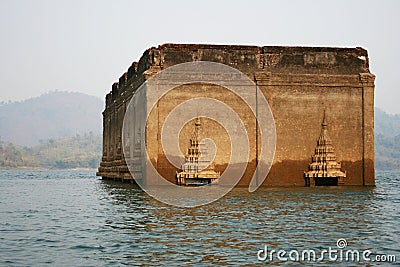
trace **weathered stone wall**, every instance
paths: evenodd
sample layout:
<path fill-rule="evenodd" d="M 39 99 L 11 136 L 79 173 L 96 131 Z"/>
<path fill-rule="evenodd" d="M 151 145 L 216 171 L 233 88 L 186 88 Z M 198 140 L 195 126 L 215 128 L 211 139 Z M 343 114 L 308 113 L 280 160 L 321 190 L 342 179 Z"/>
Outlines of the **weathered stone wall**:
<path fill-rule="evenodd" d="M 256 83 L 268 101 L 275 119 L 277 138 L 276 151 L 273 165 L 264 185 L 269 186 L 305 186 L 304 173 L 310 162 L 320 130 L 323 112 L 326 109 L 329 135 L 331 136 L 338 160 L 342 162 L 342 169 L 347 172 L 346 185 L 374 185 L 374 138 L 373 134 L 374 75 L 370 74 L 367 51 L 361 48 L 297 47 L 273 47 L 165 44 L 156 48 L 150 48 L 143 55 L 138 63 L 134 62 L 127 72 L 113 85 L 112 90 L 106 97 L 106 108 L 103 114 L 104 118 L 103 159 L 98 174 L 104 178 L 131 179 L 123 156 L 121 139 L 123 117 L 130 99 L 139 86 L 157 72 L 177 64 L 192 61 L 212 61 L 222 63 L 240 70 Z M 174 182 L 176 169 L 168 161 L 162 153 L 160 135 L 163 122 L 172 109 L 187 99 L 198 96 L 211 97 L 228 104 L 242 118 L 249 134 L 250 148 L 250 158 L 245 174 L 238 185 L 247 185 L 251 179 L 255 167 L 256 157 L 256 121 L 254 116 L 249 116 L 251 110 L 237 97 L 217 85 L 191 84 L 176 88 L 160 99 L 157 106 L 150 115 L 145 137 L 145 130 L 140 128 L 142 146 L 136 150 L 137 158 L 143 157 L 143 152 L 145 139 L 157 142 L 145 143 L 152 163 L 165 178 Z M 205 135 L 213 139 L 219 148 L 215 162 L 217 170 L 223 171 L 230 154 L 227 137 L 222 127 L 210 120 L 204 123 L 213 127 L 205 127 Z M 185 149 L 190 130 L 184 128 L 179 140 L 182 153 Z M 143 161 L 137 172 L 143 171 Z"/>
<path fill-rule="evenodd" d="M 326 110 L 328 125 L 328 130 L 333 142 L 338 159 L 343 163 L 343 169 L 347 171 L 346 185 L 362 185 L 367 183 L 363 181 L 364 174 L 363 170 L 364 162 L 363 147 L 373 150 L 373 146 L 367 146 L 363 139 L 364 126 L 363 117 L 363 88 L 357 75 L 338 76 L 334 75 L 327 76 L 325 82 L 315 75 L 307 77 L 307 84 L 298 82 L 304 77 L 289 75 L 283 78 L 280 74 L 279 80 L 273 77 L 262 85 L 260 81 L 260 88 L 265 94 L 271 107 L 276 122 L 277 136 L 277 148 L 275 156 L 275 163 L 266 182 L 271 185 L 277 184 L 282 185 L 300 184 L 304 181 L 293 177 L 300 177 L 304 171 L 304 166 L 308 165 L 321 129 L 322 113 Z M 372 165 L 366 172 L 375 172 Z M 369 116 L 373 116 L 372 109 Z M 373 132 L 373 127 L 368 130 Z M 373 162 L 373 157 L 369 158 Z"/>

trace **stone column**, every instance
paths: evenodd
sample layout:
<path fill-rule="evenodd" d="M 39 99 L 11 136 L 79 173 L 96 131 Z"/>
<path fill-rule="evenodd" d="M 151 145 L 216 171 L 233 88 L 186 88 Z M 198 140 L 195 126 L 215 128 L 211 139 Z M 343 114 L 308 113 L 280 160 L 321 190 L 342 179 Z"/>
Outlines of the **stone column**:
<path fill-rule="evenodd" d="M 375 185 L 374 152 L 374 85 L 375 75 L 368 73 L 359 73 L 360 81 L 362 85 L 362 124 L 363 152 L 363 185 L 368 186 Z"/>
<path fill-rule="evenodd" d="M 111 159 L 111 120 L 109 111 L 107 109 L 106 118 L 107 118 L 106 125 L 107 139 L 106 137 L 107 154 L 107 161 L 110 161 Z"/>
<path fill-rule="evenodd" d="M 115 115 L 114 106 L 112 105 L 109 112 L 110 114 L 110 141 L 109 146 L 110 156 L 109 160 L 111 161 L 114 160 L 115 148 Z"/>
<path fill-rule="evenodd" d="M 116 107 L 115 112 L 116 116 L 116 120 L 115 124 L 116 126 L 115 145 L 116 156 L 115 158 L 116 160 L 120 160 L 121 158 L 121 136 L 121 110 L 121 105 L 120 103 L 121 99 L 119 99 L 118 102 L 119 102 Z"/>
<path fill-rule="evenodd" d="M 118 142 L 119 128 L 118 113 L 118 109 L 116 106 L 116 102 L 114 105 L 114 111 L 113 109 L 114 117 L 114 123 L 113 121 L 114 128 L 113 132 L 114 134 L 113 139 L 114 145 L 113 143 L 114 153 L 114 161 L 118 159 Z"/>
<path fill-rule="evenodd" d="M 103 139 L 102 137 L 103 149 L 102 147 L 103 151 L 102 160 L 103 162 L 107 161 L 107 118 L 108 120 L 106 112 L 103 112 Z"/>

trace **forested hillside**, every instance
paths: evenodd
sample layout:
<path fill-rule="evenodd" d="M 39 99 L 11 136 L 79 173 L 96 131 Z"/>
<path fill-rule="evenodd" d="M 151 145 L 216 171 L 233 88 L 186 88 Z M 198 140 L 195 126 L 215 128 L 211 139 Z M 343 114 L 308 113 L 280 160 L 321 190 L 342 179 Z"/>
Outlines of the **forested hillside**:
<path fill-rule="evenodd" d="M 90 133 L 83 135 L 77 135 L 73 137 L 68 137 L 60 139 L 49 139 L 45 141 L 41 141 L 39 145 L 31 147 L 23 147 L 10 143 L 0 142 L 0 168 L 55 168 L 59 169 L 72 168 L 97 168 L 101 158 L 102 142 L 101 136 Z"/>

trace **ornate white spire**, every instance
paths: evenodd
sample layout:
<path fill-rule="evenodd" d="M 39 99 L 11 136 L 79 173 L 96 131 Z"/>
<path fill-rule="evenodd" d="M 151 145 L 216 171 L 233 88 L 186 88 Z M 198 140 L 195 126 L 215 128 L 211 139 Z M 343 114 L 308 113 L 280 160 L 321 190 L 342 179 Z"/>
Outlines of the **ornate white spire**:
<path fill-rule="evenodd" d="M 341 171 L 341 163 L 336 162 L 336 157 L 333 145 L 331 140 L 328 135 L 328 125 L 326 121 L 326 115 L 324 110 L 323 120 L 321 126 L 321 130 L 320 135 L 318 139 L 314 154 L 312 157 L 312 161 L 309 165 L 308 171 L 305 172 L 306 186 L 325 185 L 344 185 L 344 178 L 346 177 L 346 173 Z"/>
<path fill-rule="evenodd" d="M 177 173 L 177 185 L 202 185 L 206 184 L 215 183 L 220 176 L 220 173 L 214 171 L 210 161 L 204 157 L 200 158 L 202 156 L 202 152 L 207 155 L 206 147 L 204 142 L 200 141 L 201 122 L 199 117 L 197 117 L 195 122 L 194 129 L 187 152 L 185 158 L 185 162 L 181 168 L 181 172 Z"/>

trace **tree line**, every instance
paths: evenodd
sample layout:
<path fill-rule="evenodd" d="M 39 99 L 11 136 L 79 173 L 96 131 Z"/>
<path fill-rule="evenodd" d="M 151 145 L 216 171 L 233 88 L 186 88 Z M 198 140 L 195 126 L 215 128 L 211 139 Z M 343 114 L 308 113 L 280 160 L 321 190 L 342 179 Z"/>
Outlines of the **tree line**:
<path fill-rule="evenodd" d="M 78 135 L 71 137 L 67 137 L 59 139 L 54 139 L 40 140 L 39 145 L 34 146 L 32 147 L 20 146 L 7 142 L 0 141 L 0 168 L 51 168 L 58 169 L 81 168 L 97 168 L 101 159 L 102 149 L 102 139 L 100 135 L 96 135 L 92 133 L 82 135 Z"/>

